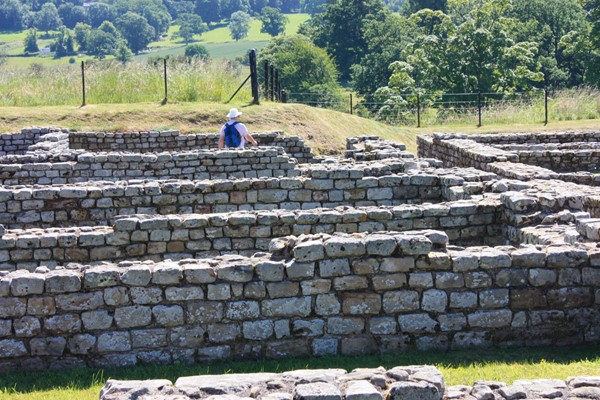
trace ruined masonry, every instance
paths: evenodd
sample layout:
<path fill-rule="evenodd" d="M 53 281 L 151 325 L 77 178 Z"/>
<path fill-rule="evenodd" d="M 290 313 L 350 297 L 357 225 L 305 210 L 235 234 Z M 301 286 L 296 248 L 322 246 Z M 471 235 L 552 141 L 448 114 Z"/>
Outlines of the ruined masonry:
<path fill-rule="evenodd" d="M 237 151 L 216 151 L 216 135 L 180 135 L 178 131 L 146 132 L 73 132 L 57 128 L 32 128 L 0 136 L 0 371 L 90 366 L 108 367 L 150 363 L 190 363 L 229 359 L 369 354 L 414 349 L 438 349 L 489 346 L 569 345 L 600 342 L 600 216 L 599 131 L 536 134 L 468 135 L 435 134 L 418 138 L 419 158 L 407 152 L 404 145 L 370 136 L 348 138 L 344 157 L 315 157 L 299 137 L 284 136 L 279 132 L 256 134 L 261 147 Z M 149 399 L 225 398 L 304 399 L 495 399 L 539 398 L 600 399 L 600 377 L 576 377 L 563 380 L 518 381 L 509 386 L 498 382 L 476 382 L 473 387 L 445 387 L 440 371 L 424 365 L 383 369 L 335 370 L 181 378 L 174 383 L 167 381 L 123 382 L 109 381 L 102 391 L 101 399 L 124 399 L 142 395 Z"/>

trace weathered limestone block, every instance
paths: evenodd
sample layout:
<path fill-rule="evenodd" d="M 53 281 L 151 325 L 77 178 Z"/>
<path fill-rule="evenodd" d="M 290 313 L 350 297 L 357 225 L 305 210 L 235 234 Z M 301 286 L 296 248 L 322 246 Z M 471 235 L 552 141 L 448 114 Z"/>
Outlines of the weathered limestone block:
<path fill-rule="evenodd" d="M 296 261 L 301 262 L 309 262 L 321 260 L 325 257 L 325 250 L 324 246 L 322 242 L 318 240 L 312 240 L 314 241 L 309 241 L 296 245 L 293 250 L 293 254 Z"/>
<path fill-rule="evenodd" d="M 391 385 L 387 398 L 389 400 L 441 400 L 442 395 L 434 385 L 424 382 L 397 382 Z"/>
<path fill-rule="evenodd" d="M 300 400 L 341 400 L 341 394 L 338 388 L 332 384 L 328 383 L 320 382 L 313 382 L 315 383 L 300 384 L 295 387 L 294 398 Z"/>
<path fill-rule="evenodd" d="M 122 328 L 142 327 L 150 324 L 152 315 L 151 308 L 146 306 L 136 305 L 135 306 L 119 307 L 115 309 L 114 318 L 117 327 Z"/>
<path fill-rule="evenodd" d="M 119 268 L 107 266 L 100 267 L 95 267 L 85 270 L 84 277 L 83 281 L 86 288 L 100 288 L 112 286 L 116 286 L 119 280 L 121 272 Z"/>
<path fill-rule="evenodd" d="M 25 296 L 33 294 L 42 294 L 44 289 L 45 278 L 45 274 L 27 273 L 17 273 L 13 274 L 10 282 L 10 286 L 11 292 L 13 296 Z"/>

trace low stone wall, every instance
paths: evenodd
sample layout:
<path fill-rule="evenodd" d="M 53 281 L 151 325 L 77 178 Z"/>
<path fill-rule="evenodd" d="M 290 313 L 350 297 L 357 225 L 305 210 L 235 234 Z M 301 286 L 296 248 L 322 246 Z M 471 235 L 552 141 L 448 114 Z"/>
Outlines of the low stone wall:
<path fill-rule="evenodd" d="M 69 131 L 59 128 L 47 127 L 45 128 L 26 128 L 17 133 L 8 133 L 0 134 L 0 156 L 12 154 L 23 154 L 28 150 L 30 146 L 38 142 L 40 136 L 44 135 L 51 132 Z"/>
<path fill-rule="evenodd" d="M 268 148 L 257 149 L 208 151 L 202 150 L 174 153 L 143 154 L 127 153 L 91 153 L 74 155 L 74 161 L 15 164 L 0 164 L 0 185 L 39 185 L 62 184 L 96 181 L 108 181 L 142 179 L 186 179 L 195 180 L 296 176 L 300 173 L 295 169 L 296 163 L 278 147 Z"/>
<path fill-rule="evenodd" d="M 262 399 L 292 399 L 305 400 L 317 398 L 335 400 L 381 400 L 385 399 L 392 400 L 439 400 L 446 399 L 459 400 L 526 399 L 537 400 L 543 398 L 551 398 L 560 400 L 591 399 L 600 391 L 600 376 L 589 376 L 569 377 L 565 380 L 555 379 L 516 380 L 510 385 L 503 382 L 475 380 L 472 386 L 461 385 L 455 386 L 446 386 L 443 376 L 434 366 L 413 366 L 397 366 L 386 371 L 383 367 L 375 368 L 359 368 L 348 373 L 342 369 L 300 370 L 284 372 L 279 374 L 267 373 L 212 375 L 181 377 L 174 384 L 167 380 L 127 381 L 109 380 L 100 392 L 100 400 L 129 400 L 140 393 L 165 400 L 214 399 L 214 393 L 220 393 L 223 397 L 248 398 L 255 396 Z"/>
<path fill-rule="evenodd" d="M 488 180 L 496 175 L 468 170 L 448 170 L 418 171 L 414 173 L 377 176 L 365 176 L 369 174 L 390 173 L 388 170 L 349 167 L 328 170 L 323 168 L 302 171 L 307 175 L 299 177 L 260 179 L 242 179 L 227 181 L 154 181 L 100 182 L 86 184 L 57 186 L 12 187 L 0 188 L 0 223 L 9 228 L 42 227 L 108 224 L 118 215 L 140 214 L 215 213 L 245 210 L 298 209 L 330 208 L 340 206 L 389 206 L 409 203 L 440 202 L 447 198 L 452 200 L 466 198 L 483 190 L 482 181 Z M 454 187 L 459 195 L 448 197 Z"/>
<path fill-rule="evenodd" d="M 82 149 L 93 152 L 104 152 L 123 151 L 144 153 L 177 152 L 186 152 L 190 150 L 201 150 L 216 149 L 218 144 L 218 134 L 188 134 L 182 135 L 179 131 L 173 130 L 159 131 L 119 132 L 112 133 L 106 132 L 69 132 L 69 148 L 74 149 Z M 282 132 L 272 132 L 270 133 L 252 133 L 253 136 L 260 146 L 275 146 L 282 147 L 289 156 L 297 159 L 299 163 L 309 163 L 314 161 L 314 156 L 311 151 L 310 147 L 306 146 L 303 140 L 297 136 L 284 136 Z"/>
<path fill-rule="evenodd" d="M 600 163 L 600 132 L 569 132 L 557 133 L 468 135 L 452 134 L 417 135 L 418 153 L 420 157 L 429 157 L 439 159 L 447 166 L 473 167 L 491 172 L 490 164 L 515 164 L 517 168 L 522 169 L 526 171 L 528 166 L 546 169 L 547 179 L 552 179 L 552 171 L 556 172 L 565 180 L 589 184 L 593 184 L 597 181 L 591 176 L 572 172 L 577 171 L 597 171 Z"/>
<path fill-rule="evenodd" d="M 153 363 L 189 362 L 242 357 L 284 357 L 339 354 L 352 355 L 397 351 L 407 347 L 443 349 L 489 345 L 566 345 L 600 340 L 600 250 L 574 246 L 550 247 L 475 247 L 467 249 L 446 249 L 447 235 L 436 230 L 398 233 L 293 236 L 272 241 L 271 254 L 252 257 L 225 256 L 212 259 L 153 262 L 133 262 L 49 271 L 43 268 L 34 272 L 16 271 L 0 277 L 0 369 L 59 367 L 87 364 L 101 367 Z"/>
<path fill-rule="evenodd" d="M 346 146 L 345 157 L 354 159 L 360 161 L 371 161 L 395 158 L 404 159 L 414 159 L 414 155 L 406 151 L 406 146 L 400 143 L 381 139 L 377 136 L 373 136 L 363 135 L 364 136 L 352 137 L 348 137 L 346 140 Z"/>
<path fill-rule="evenodd" d="M 160 261 L 164 259 L 203 258 L 232 253 L 251 255 L 258 251 L 268 251 L 271 239 L 291 235 L 343 232 L 347 233 L 389 231 L 405 231 L 415 229 L 444 229 L 454 244 L 467 245 L 502 244 L 506 241 L 498 201 L 490 199 L 477 201 L 389 207 L 347 208 L 285 211 L 281 210 L 200 215 L 196 214 L 157 216 L 128 216 L 117 220 L 112 227 L 96 227 L 37 230 L 9 230 L 0 235 L 0 270 L 28 269 L 32 271 L 40 265 L 52 267 L 69 262 L 87 263 L 100 260 L 117 261 L 132 259 Z"/>

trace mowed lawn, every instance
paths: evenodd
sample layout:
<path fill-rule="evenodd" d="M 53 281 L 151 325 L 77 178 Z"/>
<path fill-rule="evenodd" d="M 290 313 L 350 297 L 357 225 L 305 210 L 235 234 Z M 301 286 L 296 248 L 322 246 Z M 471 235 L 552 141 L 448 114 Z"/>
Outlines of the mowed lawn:
<path fill-rule="evenodd" d="M 245 38 L 238 41 L 233 40 L 227 27 L 227 20 L 215 25 L 207 32 L 200 36 L 195 37 L 193 43 L 203 44 L 208 50 L 212 58 L 233 59 L 244 56 L 250 48 L 260 49 L 265 46 L 271 38 L 270 34 L 260 33 L 261 23 L 257 18 L 253 18 L 249 35 Z M 16 33 L 6 32 L 0 32 L 0 54 L 6 55 L 6 67 L 27 67 L 33 63 L 37 63 L 45 66 L 60 65 L 68 64 L 71 57 L 64 57 L 56 60 L 52 54 L 40 54 L 28 56 L 23 53 L 26 31 Z M 141 60 L 151 57 L 161 57 L 182 55 L 186 45 L 182 39 L 174 36 L 180 27 L 176 25 L 172 25 L 163 40 L 149 43 L 149 51 L 134 57 Z M 309 18 L 309 14 L 285 14 L 289 20 L 284 34 L 292 34 L 297 33 L 299 26 Z M 45 32 L 38 32 L 38 48 L 49 47 L 54 39 L 44 39 Z M 94 58 L 86 55 L 73 55 L 76 63 Z"/>

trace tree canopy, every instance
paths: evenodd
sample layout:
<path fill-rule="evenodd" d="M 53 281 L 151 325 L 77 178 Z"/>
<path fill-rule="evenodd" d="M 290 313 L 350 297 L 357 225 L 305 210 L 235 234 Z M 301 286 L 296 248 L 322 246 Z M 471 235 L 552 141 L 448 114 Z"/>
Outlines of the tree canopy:
<path fill-rule="evenodd" d="M 261 32 L 269 34 L 273 37 L 279 35 L 285 31 L 285 27 L 289 19 L 282 14 L 278 9 L 271 7 L 264 7 L 258 19 L 262 22 Z"/>
<path fill-rule="evenodd" d="M 245 12 L 241 11 L 237 11 L 232 14 L 228 26 L 232 38 L 237 41 L 246 37 L 249 31 L 252 19 L 250 15 Z"/>

